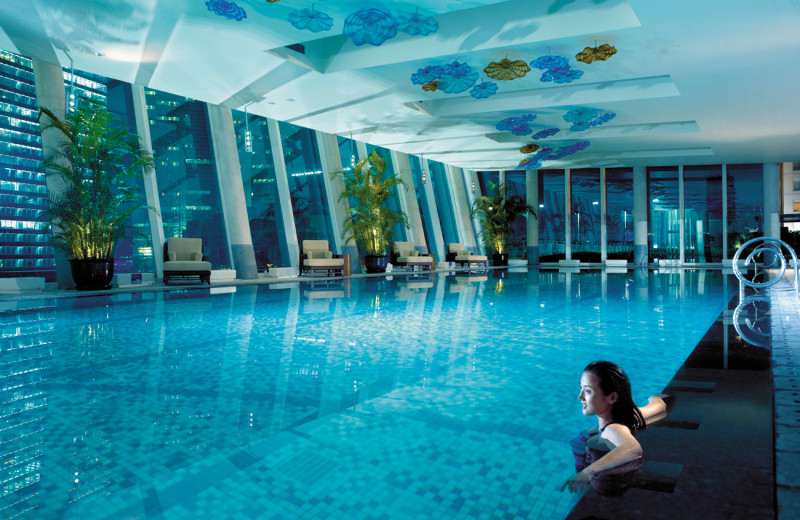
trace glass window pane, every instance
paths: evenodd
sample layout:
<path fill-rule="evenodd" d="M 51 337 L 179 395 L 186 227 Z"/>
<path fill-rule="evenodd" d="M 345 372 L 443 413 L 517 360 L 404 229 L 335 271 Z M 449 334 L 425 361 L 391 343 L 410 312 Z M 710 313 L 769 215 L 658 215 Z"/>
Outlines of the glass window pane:
<path fill-rule="evenodd" d="M 384 174 L 384 178 L 395 174 L 394 166 L 390 151 L 384 148 L 367 144 L 367 149 L 368 157 L 374 150 L 385 160 L 386 168 Z M 406 189 L 401 186 L 393 188 L 394 195 L 387 200 L 386 206 L 393 211 L 400 211 L 399 198 L 399 190 Z M 393 241 L 405 241 L 407 236 L 406 228 L 402 225 L 395 225 L 393 228 Z"/>
<path fill-rule="evenodd" d="M 680 228 L 678 211 L 679 207 L 678 176 L 678 167 L 669 168 L 648 169 L 648 199 L 649 211 L 648 234 L 649 258 L 651 262 L 658 259 L 678 259 L 680 255 Z"/>
<path fill-rule="evenodd" d="M 64 69 L 64 81 L 68 103 L 80 104 L 86 98 L 102 104 L 130 129 L 136 131 L 131 84 L 78 70 Z M 138 180 L 139 190 L 137 203 L 140 207 L 130 215 L 130 225 L 124 237 L 118 242 L 115 254 L 115 273 L 126 273 L 155 272 L 149 216 L 144 189 L 144 179 Z"/>
<path fill-rule="evenodd" d="M 763 168 L 761 164 L 753 165 L 728 165 L 727 170 L 727 187 L 728 225 L 727 229 L 728 237 L 728 258 L 732 258 L 739 246 L 748 240 L 763 235 L 763 202 L 764 198 L 763 185 Z"/>
<path fill-rule="evenodd" d="M 510 258 L 522 259 L 527 258 L 527 219 L 533 217 L 526 214 L 520 216 L 515 219 L 512 225 L 512 231 L 507 248 L 508 253 Z M 526 175 L 525 171 L 507 171 L 505 174 L 505 182 L 509 187 L 509 195 L 513 194 L 518 195 L 524 200 L 526 199 Z"/>
<path fill-rule="evenodd" d="M 445 166 L 437 161 L 429 160 L 428 163 L 430 170 L 429 180 L 432 184 L 436 202 L 436 206 L 442 228 L 442 231 L 445 243 L 445 253 L 447 253 L 447 245 L 450 243 L 460 243 L 454 218 L 454 211 L 450 196 L 448 183 L 445 171 Z"/>
<path fill-rule="evenodd" d="M 414 186 L 423 227 L 425 238 L 429 253 L 435 253 L 439 250 L 438 246 L 435 242 L 435 235 L 432 225 L 432 221 L 428 212 L 428 203 L 427 196 L 422 179 L 421 160 L 417 157 L 409 154 L 409 159 Z M 426 174 L 426 182 L 428 177 Z"/>
<path fill-rule="evenodd" d="M 479 185 L 480 190 L 480 194 L 475 195 L 484 195 L 488 194 L 488 183 L 491 182 L 495 184 L 499 184 L 500 172 L 498 171 L 478 171 L 477 174 Z"/>
<path fill-rule="evenodd" d="M 286 266 L 290 264 L 284 227 L 279 203 L 274 162 L 268 128 L 268 119 L 247 113 L 247 125 L 244 112 L 233 110 L 232 114 L 236 137 L 249 223 L 258 271 L 263 272 L 274 266 Z M 247 130 L 251 134 L 252 152 L 246 151 L 244 137 Z"/>
<path fill-rule="evenodd" d="M 540 262 L 553 262 L 566 258 L 565 237 L 565 174 L 563 170 L 539 170 L 539 206 L 538 210 Z"/>
<path fill-rule="evenodd" d="M 37 117 L 38 107 L 35 95 L 34 76 L 31 60 L 0 49 L 0 277 L 12 277 L 31 276 L 43 277 L 49 282 L 56 281 L 54 251 L 47 213 L 48 198 L 42 153 L 42 141 Z"/>
<path fill-rule="evenodd" d="M 688 166 L 684 168 L 684 258 L 686 262 L 722 262 L 722 179 L 721 166 L 715 166 Z"/>
<path fill-rule="evenodd" d="M 279 127 L 282 141 L 284 158 L 296 227 L 298 243 L 302 249 L 302 240 L 313 239 L 328 240 L 331 250 L 334 250 L 334 237 L 324 184 L 323 174 L 316 140 L 312 130 L 289 123 L 280 122 Z"/>
<path fill-rule="evenodd" d="M 215 269 L 230 267 L 227 239 L 224 229 L 219 188 L 214 162 L 206 107 L 202 102 L 150 89 L 145 89 L 152 143 L 156 162 L 156 171 L 165 237 L 181 237 L 202 238 L 204 253 Z"/>
<path fill-rule="evenodd" d="M 587 262 L 600 262 L 600 169 L 574 169 L 570 171 L 571 195 L 571 224 L 572 258 Z"/>
<path fill-rule="evenodd" d="M 633 174 L 631 168 L 607 168 L 606 173 L 607 247 L 607 258 L 612 259 L 626 259 L 629 263 L 634 261 L 633 205 Z"/>

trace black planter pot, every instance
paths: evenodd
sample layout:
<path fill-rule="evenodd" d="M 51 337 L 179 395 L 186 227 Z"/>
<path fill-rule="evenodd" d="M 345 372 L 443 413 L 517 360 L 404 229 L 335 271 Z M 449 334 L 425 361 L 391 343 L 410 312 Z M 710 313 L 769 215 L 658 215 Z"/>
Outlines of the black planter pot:
<path fill-rule="evenodd" d="M 70 259 L 72 277 L 76 285 L 76 289 L 80 291 L 89 290 L 101 290 L 111 288 L 110 281 L 111 283 L 114 273 L 114 259 Z"/>
<path fill-rule="evenodd" d="M 492 266 L 508 266 L 508 253 L 494 253 L 492 256 Z"/>
<path fill-rule="evenodd" d="M 365 266 L 367 273 L 382 273 L 386 271 L 388 265 L 389 259 L 389 255 L 382 255 L 378 256 L 374 255 L 365 255 Z"/>

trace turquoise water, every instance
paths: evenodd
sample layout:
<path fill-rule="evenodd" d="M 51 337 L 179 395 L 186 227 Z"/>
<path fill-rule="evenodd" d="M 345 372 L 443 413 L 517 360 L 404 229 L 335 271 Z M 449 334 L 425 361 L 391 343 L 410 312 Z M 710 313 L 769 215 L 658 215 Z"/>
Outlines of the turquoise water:
<path fill-rule="evenodd" d="M 73 519 L 317 518 L 368 519 L 471 518 L 563 518 L 579 497 L 559 490 L 574 470 L 567 439 L 593 423 L 581 415 L 577 395 L 581 369 L 596 358 L 621 363 L 631 377 L 638 402 L 663 389 L 734 293 L 718 271 L 688 271 L 680 273 L 523 272 L 493 271 L 486 275 L 358 280 L 210 289 L 118 295 L 0 302 L 0 391 L 4 420 L 1 427 L 3 495 L 0 504 L 0 518 Z"/>

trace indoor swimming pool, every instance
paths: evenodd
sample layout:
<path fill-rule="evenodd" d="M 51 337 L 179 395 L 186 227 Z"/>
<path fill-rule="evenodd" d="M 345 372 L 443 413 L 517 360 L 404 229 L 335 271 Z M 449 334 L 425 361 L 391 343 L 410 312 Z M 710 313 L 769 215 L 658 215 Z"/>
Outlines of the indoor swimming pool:
<path fill-rule="evenodd" d="M 384 277 L 79 297 L 0 300 L 2 491 L 1 518 L 74 519 L 416 519 L 563 518 L 580 498 L 560 488 L 574 472 L 568 439 L 597 421 L 583 416 L 577 398 L 581 369 L 592 360 L 609 359 L 623 366 L 631 377 L 637 403 L 664 388 L 737 290 L 719 270 L 642 271 L 565 273 L 524 269 L 473 274 Z"/>

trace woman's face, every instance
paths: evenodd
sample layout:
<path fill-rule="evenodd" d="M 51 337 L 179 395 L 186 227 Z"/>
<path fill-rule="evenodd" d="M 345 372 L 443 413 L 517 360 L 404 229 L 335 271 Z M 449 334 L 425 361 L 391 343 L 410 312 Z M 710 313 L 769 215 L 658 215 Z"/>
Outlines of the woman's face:
<path fill-rule="evenodd" d="M 581 391 L 578 397 L 582 405 L 582 413 L 585 415 L 593 415 L 602 416 L 610 414 L 611 408 L 617 397 L 617 393 L 613 392 L 609 395 L 604 395 L 600 387 L 598 378 L 595 374 L 588 372 L 583 372 L 581 379 Z"/>

